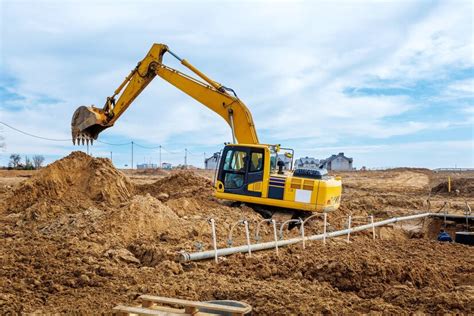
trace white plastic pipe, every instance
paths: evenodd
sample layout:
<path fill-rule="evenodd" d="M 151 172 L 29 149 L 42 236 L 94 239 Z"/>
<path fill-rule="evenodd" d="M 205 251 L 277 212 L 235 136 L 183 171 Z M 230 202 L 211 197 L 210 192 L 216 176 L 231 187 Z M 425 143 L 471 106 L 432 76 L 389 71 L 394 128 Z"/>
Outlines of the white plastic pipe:
<path fill-rule="evenodd" d="M 373 240 L 377 239 L 376 238 L 375 230 L 374 221 L 374 216 L 372 215 L 370 215 L 370 219 L 372 227 Z"/>
<path fill-rule="evenodd" d="M 271 221 L 272 221 L 274 234 L 274 240 L 275 248 L 277 256 L 279 255 L 278 244 L 278 240 L 277 231 L 276 222 L 273 218 Z"/>
<path fill-rule="evenodd" d="M 331 238 L 345 235 L 352 233 L 361 231 L 398 222 L 423 218 L 431 216 L 443 216 L 443 214 L 422 213 L 414 215 L 400 217 L 396 217 L 384 220 L 355 227 L 342 230 L 305 237 L 308 240 L 322 240 L 325 238 Z M 220 249 L 217 250 L 215 245 L 215 251 L 208 250 L 210 251 L 196 252 L 192 253 L 184 252 L 179 253 L 179 261 L 183 262 L 208 259 L 214 257 L 215 255 L 216 261 L 218 256 L 225 256 L 236 253 L 248 252 L 250 246 L 246 245 Z M 301 236 L 297 238 L 268 242 L 250 245 L 251 251 L 257 251 L 275 248 L 276 246 L 280 247 L 302 242 Z M 459 216 L 460 218 L 464 218 L 464 216 Z"/>
<path fill-rule="evenodd" d="M 249 225 L 247 220 L 244 221 L 245 228 L 246 240 L 247 240 L 248 250 L 249 257 L 250 257 L 252 253 L 251 252 L 251 244 L 250 240 Z"/>
<path fill-rule="evenodd" d="M 351 242 L 350 241 L 350 237 L 351 225 L 351 221 L 352 217 L 350 214 L 348 217 L 348 226 L 347 230 L 348 228 L 347 239 L 347 243 Z"/>
<path fill-rule="evenodd" d="M 218 253 L 217 244 L 216 235 L 215 220 L 211 218 L 210 220 L 212 232 L 213 244 L 215 260 L 216 263 L 218 263 Z"/>
<path fill-rule="evenodd" d="M 301 230 L 300 228 L 301 232 L 302 246 L 303 249 L 305 249 L 305 233 L 304 226 L 305 222 L 303 221 L 301 225 Z"/>
<path fill-rule="evenodd" d="M 323 239 L 323 243 L 326 244 L 327 230 L 327 213 L 324 213 L 324 224 Z"/>
<path fill-rule="evenodd" d="M 231 228 L 229 232 L 227 243 L 230 248 L 233 244 L 233 232 L 236 226 L 237 227 L 239 225 L 244 224 L 245 220 L 238 220 L 238 221 L 234 223 L 234 224 Z"/>
<path fill-rule="evenodd" d="M 272 219 L 264 219 L 260 221 L 257 225 L 255 236 L 255 240 L 257 243 L 261 239 L 260 234 L 260 228 L 262 224 L 262 223 L 267 222 L 271 222 L 274 220 Z"/>

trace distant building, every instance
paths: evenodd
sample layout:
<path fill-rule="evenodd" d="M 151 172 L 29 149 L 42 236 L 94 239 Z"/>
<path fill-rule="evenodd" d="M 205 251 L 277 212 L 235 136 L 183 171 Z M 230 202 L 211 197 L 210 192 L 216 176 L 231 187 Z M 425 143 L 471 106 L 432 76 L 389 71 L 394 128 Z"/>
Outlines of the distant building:
<path fill-rule="evenodd" d="M 302 168 L 313 169 L 318 168 L 320 164 L 320 161 L 321 160 L 310 157 L 303 157 L 305 158 L 300 158 L 295 161 L 295 168 Z"/>
<path fill-rule="evenodd" d="M 205 169 L 210 170 L 216 170 L 218 167 L 219 162 L 220 158 L 220 154 L 221 153 L 217 152 L 210 157 L 205 159 L 204 161 Z"/>
<path fill-rule="evenodd" d="M 148 163 L 145 163 L 141 164 L 137 164 L 137 169 L 157 169 L 158 167 L 158 165 L 156 164 Z"/>
<path fill-rule="evenodd" d="M 170 170 L 172 169 L 172 164 L 170 163 L 164 162 L 161 164 L 161 168 L 163 169 Z"/>
<path fill-rule="evenodd" d="M 353 170 L 353 158 L 346 157 L 343 152 L 340 153 L 332 156 L 326 159 L 320 161 L 320 166 L 328 170 L 341 171 L 348 171 Z"/>

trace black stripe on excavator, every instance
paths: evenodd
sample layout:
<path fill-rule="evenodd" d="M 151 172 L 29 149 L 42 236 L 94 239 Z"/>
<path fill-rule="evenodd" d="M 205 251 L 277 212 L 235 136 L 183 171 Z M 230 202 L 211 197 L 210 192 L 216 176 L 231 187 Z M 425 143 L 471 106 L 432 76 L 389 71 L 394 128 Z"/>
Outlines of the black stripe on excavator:
<path fill-rule="evenodd" d="M 275 199 L 283 200 L 284 193 L 284 189 L 283 187 L 269 186 L 268 194 L 268 198 Z"/>
<path fill-rule="evenodd" d="M 284 187 L 285 184 L 283 183 L 275 182 L 271 181 L 269 182 L 270 186 Z"/>
<path fill-rule="evenodd" d="M 274 177 L 270 177 L 270 180 L 273 181 L 280 181 L 285 182 L 286 179 L 284 178 Z"/>

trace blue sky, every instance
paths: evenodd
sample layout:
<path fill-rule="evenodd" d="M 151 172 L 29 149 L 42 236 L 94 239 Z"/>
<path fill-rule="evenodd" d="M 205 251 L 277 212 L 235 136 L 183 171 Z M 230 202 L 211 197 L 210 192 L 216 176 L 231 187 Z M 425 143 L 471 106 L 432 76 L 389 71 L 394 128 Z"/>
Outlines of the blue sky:
<path fill-rule="evenodd" d="M 473 1 L 314 1 L 309 2 L 261 1 L 221 1 L 217 2 L 165 1 L 15 1 L 1 0 L 0 120 L 28 132 L 50 138 L 67 139 L 70 134 L 70 119 L 77 105 L 101 105 L 155 42 L 167 44 L 174 52 L 188 60 L 216 81 L 233 88 L 252 111 L 260 140 L 265 143 L 278 143 L 295 149 L 296 155 L 323 158 L 342 151 L 353 158 L 356 167 L 474 167 L 474 88 Z M 102 141 L 122 143 L 132 140 L 145 146 L 162 145 L 165 149 L 162 160 L 177 164 L 183 162 L 184 148 L 189 148 L 189 163 L 201 166 L 203 154 L 218 151 L 223 143 L 231 140 L 230 130 L 222 119 L 157 77 L 147 88 L 117 123 L 99 136 Z M 44 154 L 49 162 L 67 154 L 75 148 L 67 142 L 50 142 L 31 138 L 0 126 L 7 147 L 0 154 L 0 165 L 6 164 L 11 153 L 26 155 Z M 97 144 L 90 151 L 96 156 L 109 156 L 113 150 L 114 163 L 120 167 L 130 163 L 130 146 L 112 146 Z M 159 151 L 135 147 L 135 162 L 157 162 Z M 168 56 L 164 62 L 183 71 L 179 64 Z"/>

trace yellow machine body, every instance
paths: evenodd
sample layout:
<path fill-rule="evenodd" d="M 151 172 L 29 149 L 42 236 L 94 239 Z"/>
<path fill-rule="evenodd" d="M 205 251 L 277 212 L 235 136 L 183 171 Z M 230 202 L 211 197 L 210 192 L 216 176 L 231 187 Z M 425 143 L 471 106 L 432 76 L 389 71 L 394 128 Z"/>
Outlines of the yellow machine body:
<path fill-rule="evenodd" d="M 290 170 L 280 175 L 271 165 L 271 152 L 272 146 L 262 145 L 233 144 L 226 146 L 223 152 L 220 165 L 217 173 L 215 187 L 215 194 L 217 198 L 285 209 L 316 212 L 327 212 L 335 210 L 340 206 L 342 185 L 340 177 L 322 176 L 320 179 L 294 176 Z M 257 155 L 263 162 L 259 167 L 257 160 L 252 158 Z M 234 178 L 229 181 L 230 176 L 238 178 L 237 185 Z M 231 159 L 240 159 L 240 163 L 235 162 Z M 239 157 L 239 151 L 241 156 L 245 155 L 245 158 Z"/>

